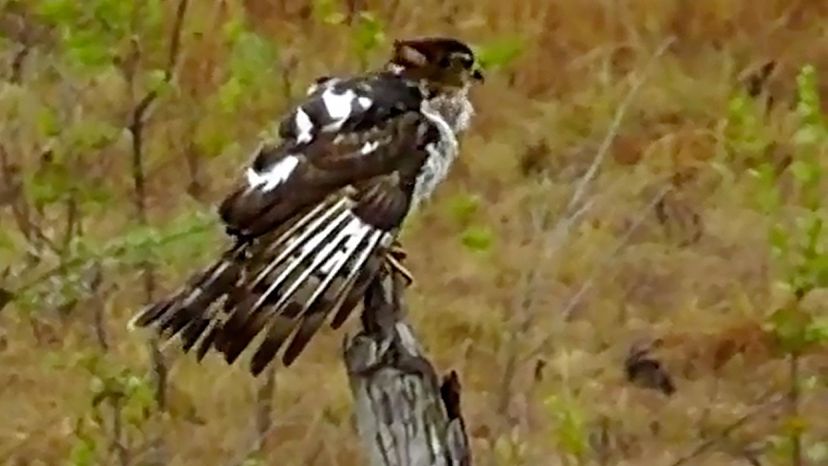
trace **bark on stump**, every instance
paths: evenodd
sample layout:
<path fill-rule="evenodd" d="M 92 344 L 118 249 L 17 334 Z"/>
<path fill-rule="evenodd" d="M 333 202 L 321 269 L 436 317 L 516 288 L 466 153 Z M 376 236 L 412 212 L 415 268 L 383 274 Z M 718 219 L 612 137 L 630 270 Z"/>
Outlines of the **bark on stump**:
<path fill-rule="evenodd" d="M 460 387 L 457 374 L 453 371 L 440 381 L 432 365 L 423 355 L 423 351 L 411 328 L 404 320 L 405 310 L 403 296 L 405 286 L 403 277 L 396 273 L 388 273 L 379 277 L 366 292 L 361 332 L 353 338 L 345 338 L 344 357 L 355 405 L 358 431 L 370 466 L 470 466 L 471 459 L 465 425 L 460 412 Z"/>

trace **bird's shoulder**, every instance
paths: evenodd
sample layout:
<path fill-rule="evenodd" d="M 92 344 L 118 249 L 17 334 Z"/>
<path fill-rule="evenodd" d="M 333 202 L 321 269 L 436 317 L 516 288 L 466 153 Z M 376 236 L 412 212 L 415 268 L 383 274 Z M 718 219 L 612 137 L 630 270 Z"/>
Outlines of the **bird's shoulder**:
<path fill-rule="evenodd" d="M 388 72 L 374 72 L 351 77 L 325 77 L 317 79 L 309 88 L 306 96 L 281 119 L 277 140 L 265 145 L 254 159 L 252 166 L 255 171 L 264 171 L 286 157 L 301 157 L 320 169 L 342 169 L 341 163 L 375 163 L 381 158 L 387 160 L 395 154 L 402 154 L 413 145 L 421 146 L 425 140 L 433 139 L 434 131 L 420 112 L 425 97 L 417 83 Z"/>
<path fill-rule="evenodd" d="M 325 77 L 317 79 L 309 88 L 305 97 L 292 108 L 282 119 L 279 126 L 279 135 L 281 139 L 302 145 L 311 143 L 320 135 L 366 131 L 379 127 L 398 116 L 413 111 L 418 111 L 424 98 L 423 93 L 417 83 L 388 72 L 376 72 L 350 77 Z"/>

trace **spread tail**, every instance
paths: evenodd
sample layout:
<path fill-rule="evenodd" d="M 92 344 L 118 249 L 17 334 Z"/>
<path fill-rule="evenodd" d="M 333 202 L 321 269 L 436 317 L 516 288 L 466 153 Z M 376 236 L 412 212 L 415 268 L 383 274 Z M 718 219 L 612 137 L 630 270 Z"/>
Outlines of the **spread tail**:
<path fill-rule="evenodd" d="M 258 335 L 262 338 L 252 357 L 250 370 L 256 376 L 275 358 L 279 350 L 287 343 L 281 359 L 287 367 L 297 358 L 329 315 L 333 315 L 332 327 L 339 327 L 358 303 L 367 285 L 379 269 L 384 252 L 393 240 L 393 234 L 366 223 L 353 212 L 353 201 L 345 197 L 320 204 L 299 216 L 281 232 L 261 237 L 227 251 L 218 261 L 196 275 L 175 294 L 141 311 L 133 320 L 134 327 L 154 327 L 165 340 L 179 334 L 185 353 L 195 347 L 199 361 L 212 347 L 221 352 L 231 365 Z"/>

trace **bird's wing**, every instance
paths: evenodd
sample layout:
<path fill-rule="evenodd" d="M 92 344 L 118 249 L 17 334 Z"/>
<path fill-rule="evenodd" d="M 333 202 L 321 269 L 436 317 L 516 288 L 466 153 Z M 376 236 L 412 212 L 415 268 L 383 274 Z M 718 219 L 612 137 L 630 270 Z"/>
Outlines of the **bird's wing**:
<path fill-rule="evenodd" d="M 306 99 L 284 118 L 279 127 L 280 143 L 262 145 L 244 176 L 221 205 L 219 211 L 230 232 L 249 237 L 256 237 L 277 227 L 302 209 L 319 202 L 345 185 L 386 173 L 393 169 L 399 157 L 405 157 L 398 137 L 411 129 L 411 113 L 419 114 L 422 94 L 415 84 L 392 75 L 381 73 L 346 79 L 330 78 L 313 87 Z"/>
<path fill-rule="evenodd" d="M 264 336 L 252 358 L 251 371 L 256 375 L 267 366 L 287 340 L 291 339 L 281 358 L 287 366 L 296 358 L 328 316 L 333 315 L 331 325 L 338 328 L 354 308 L 381 265 L 384 253 L 391 244 L 408 212 L 417 177 L 439 133 L 432 123 L 409 103 L 383 102 L 377 86 L 395 87 L 391 80 L 378 80 L 370 87 L 370 80 L 330 84 L 316 91 L 296 112 L 316 115 L 310 136 L 303 136 L 308 127 L 300 120 L 293 129 L 289 119 L 281 126 L 287 141 L 274 148 L 260 151 L 241 186 L 222 203 L 221 212 L 228 226 L 246 237 L 213 265 L 196 275 L 172 297 L 147 308 L 134 321 L 138 326 L 156 326 L 166 338 L 180 333 L 186 351 L 196 346 L 200 358 L 212 347 L 220 351 L 231 364 L 259 334 Z M 373 92 L 376 109 L 362 104 L 342 121 L 321 123 L 319 112 L 342 116 L 324 102 L 327 90 L 334 89 L 342 96 L 342 88 Z"/>
<path fill-rule="evenodd" d="M 411 191 L 410 184 L 398 170 L 345 189 L 297 220 L 308 224 L 274 241 L 259 241 L 251 251 L 250 267 L 246 270 L 249 278 L 228 303 L 228 317 L 216 334 L 214 344 L 231 364 L 258 334 L 265 334 L 251 361 L 251 372 L 258 373 L 273 359 L 280 348 L 291 338 L 281 359 L 287 366 L 298 356 L 318 329 L 328 317 L 333 315 L 332 326 L 336 328 L 344 322 L 361 297 L 382 263 L 384 253 L 391 244 L 408 210 Z"/>

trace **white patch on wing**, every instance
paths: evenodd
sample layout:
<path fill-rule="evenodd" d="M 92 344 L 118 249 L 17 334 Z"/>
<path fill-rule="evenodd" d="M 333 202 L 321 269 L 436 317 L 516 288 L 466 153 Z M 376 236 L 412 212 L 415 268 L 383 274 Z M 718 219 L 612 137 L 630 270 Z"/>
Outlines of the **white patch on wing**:
<path fill-rule="evenodd" d="M 330 131 L 338 130 L 351 114 L 352 110 L 352 105 L 356 97 L 354 91 L 349 89 L 340 94 L 333 89 L 329 89 L 322 93 L 323 102 L 330 117 L 333 121 L 325 126 L 325 130 Z"/>
<path fill-rule="evenodd" d="M 360 154 L 366 155 L 370 153 L 375 151 L 379 146 L 380 145 L 379 141 L 368 141 L 363 144 L 363 145 L 360 150 Z"/>
<path fill-rule="evenodd" d="M 289 155 L 268 168 L 262 172 L 258 172 L 252 167 L 248 169 L 246 173 L 248 184 L 251 188 L 261 189 L 265 191 L 270 191 L 276 188 L 280 184 L 289 178 L 293 171 L 299 163 L 299 159 L 293 155 Z"/>
<path fill-rule="evenodd" d="M 301 143 L 312 141 L 312 136 L 313 124 L 308 115 L 300 106 L 296 111 L 295 118 L 295 122 L 298 132 L 297 142 Z"/>
<path fill-rule="evenodd" d="M 372 99 L 362 96 L 357 99 L 358 104 L 360 105 L 363 110 L 364 110 L 370 107 L 373 103 Z"/>

